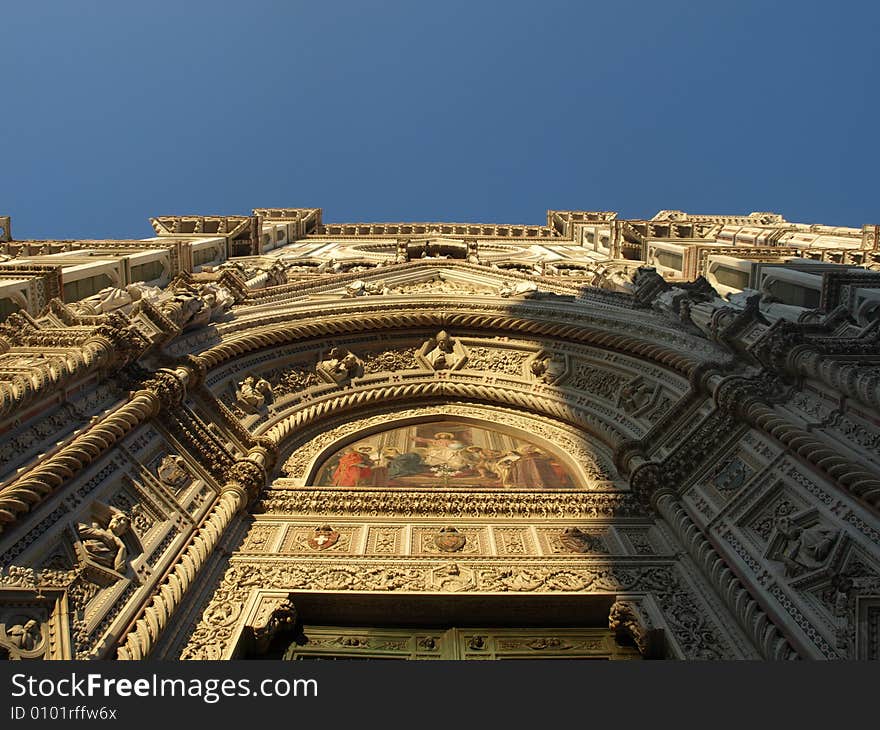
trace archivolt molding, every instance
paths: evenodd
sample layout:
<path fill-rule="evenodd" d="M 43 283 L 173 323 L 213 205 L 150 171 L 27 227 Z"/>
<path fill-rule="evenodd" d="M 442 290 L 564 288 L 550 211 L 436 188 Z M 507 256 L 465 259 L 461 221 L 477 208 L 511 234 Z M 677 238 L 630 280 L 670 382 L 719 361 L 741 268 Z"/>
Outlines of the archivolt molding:
<path fill-rule="evenodd" d="M 299 341 L 383 330 L 431 329 L 453 331 L 489 331 L 504 335 L 526 335 L 559 341 L 587 344 L 653 361 L 685 376 L 706 357 L 719 354 L 706 341 L 678 332 L 667 331 L 633 322 L 600 317 L 593 310 L 574 311 L 571 306 L 553 311 L 518 304 L 513 307 L 492 307 L 496 311 L 474 312 L 475 305 L 461 304 L 463 312 L 454 310 L 447 301 L 428 301 L 417 306 L 413 303 L 365 307 L 338 302 L 324 314 L 317 308 L 261 316 L 257 322 L 239 322 L 220 332 L 224 341 L 199 353 L 209 369 L 249 352 Z M 668 343 L 655 341 L 659 334 L 667 336 Z"/>
<path fill-rule="evenodd" d="M 596 428 L 597 419 L 586 418 L 584 410 L 560 398 L 540 397 L 528 392 L 514 390 L 501 386 L 458 381 L 450 378 L 397 384 L 381 384 L 335 395 L 315 402 L 310 402 L 290 415 L 281 417 L 274 423 L 268 424 L 261 434 L 282 445 L 291 435 L 331 417 L 345 413 L 360 412 L 371 406 L 387 406 L 392 403 L 400 407 L 426 401 L 472 401 L 512 407 L 574 425 L 592 432 L 601 434 L 601 430 Z M 610 433 L 612 443 L 618 439 L 614 435 L 618 429 L 603 423 Z"/>
<path fill-rule="evenodd" d="M 665 489 L 655 496 L 655 503 L 660 514 L 673 529 L 681 542 L 704 573 L 714 585 L 732 613 L 760 650 L 765 659 L 782 660 L 799 658 L 798 654 L 787 638 L 739 579 L 687 513 L 674 491 Z"/>
<path fill-rule="evenodd" d="M 0 487 L 0 532 L 47 497 L 110 449 L 135 428 L 160 412 L 181 402 L 191 373 L 186 367 L 175 370 L 159 370 L 143 382 L 141 388 L 132 394 L 130 401 L 102 418 L 98 419 L 85 430 L 53 453 L 49 454 L 34 467 Z"/>

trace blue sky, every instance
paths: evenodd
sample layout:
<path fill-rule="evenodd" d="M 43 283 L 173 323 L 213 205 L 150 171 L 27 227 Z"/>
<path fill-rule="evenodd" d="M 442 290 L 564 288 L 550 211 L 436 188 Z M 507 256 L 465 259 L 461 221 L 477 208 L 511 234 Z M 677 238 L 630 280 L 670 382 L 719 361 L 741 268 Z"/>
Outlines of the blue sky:
<path fill-rule="evenodd" d="M 542 224 L 547 208 L 615 210 L 625 217 L 647 217 L 666 207 L 701 213 L 782 212 L 789 220 L 854 226 L 880 222 L 880 2 L 693 2 L 561 1 L 326 2 L 56 1 L 5 3 L 3 14 L 0 214 L 12 215 L 15 238 L 140 237 L 151 235 L 148 216 L 168 214 L 243 214 L 258 206 L 324 207 L 325 221 L 437 220 Z"/>

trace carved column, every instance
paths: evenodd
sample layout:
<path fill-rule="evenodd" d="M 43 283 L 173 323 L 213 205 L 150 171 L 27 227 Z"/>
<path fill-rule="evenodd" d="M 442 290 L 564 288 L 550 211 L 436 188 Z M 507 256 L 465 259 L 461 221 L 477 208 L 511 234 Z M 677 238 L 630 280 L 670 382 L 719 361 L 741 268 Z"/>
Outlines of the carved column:
<path fill-rule="evenodd" d="M 822 472 L 843 490 L 875 509 L 880 508 L 880 476 L 865 467 L 842 456 L 824 441 L 778 414 L 767 401 L 781 386 L 769 375 L 757 380 L 737 377 L 721 380 L 715 391 L 715 399 L 719 407 L 731 411 L 751 425 L 774 437 L 806 461 Z"/>
<path fill-rule="evenodd" d="M 672 528 L 681 543 L 715 587 L 718 593 L 740 625 L 752 639 L 765 659 L 780 660 L 799 659 L 798 654 L 783 634 L 711 544 L 686 511 L 675 491 L 667 488 L 655 493 L 651 504 Z"/>
<path fill-rule="evenodd" d="M 268 451 L 265 447 L 257 446 L 245 459 L 237 460 L 230 470 L 230 477 L 221 490 L 219 498 L 201 526 L 193 533 L 165 580 L 161 583 L 135 623 L 121 639 L 116 655 L 118 659 L 132 660 L 146 658 L 187 591 L 214 550 L 219 540 L 236 514 L 246 506 L 249 500 L 255 497 L 266 483 L 266 464 Z"/>
<path fill-rule="evenodd" d="M 844 362 L 825 355 L 815 346 L 808 345 L 794 349 L 789 356 L 787 369 L 795 374 L 820 380 L 839 392 L 857 400 L 874 409 L 880 409 L 880 368 L 867 369 L 859 366 L 858 362 Z M 875 352 L 880 352 L 880 343 L 874 343 Z"/>
<path fill-rule="evenodd" d="M 95 423 L 68 443 L 44 458 L 33 468 L 20 477 L 0 488 L 0 533 L 6 525 L 16 521 L 21 513 L 27 512 L 107 451 L 138 425 L 159 413 L 162 400 L 151 390 L 142 390 L 135 393 L 129 402 Z"/>
<path fill-rule="evenodd" d="M 63 484 L 99 458 L 135 428 L 161 412 L 182 402 L 188 384 L 199 379 L 199 370 L 188 363 L 172 369 L 160 369 L 144 381 L 128 402 L 103 418 L 97 420 L 67 443 L 46 455 L 31 469 L 0 488 L 0 532 L 8 525 L 15 522 L 21 514 L 27 512 L 54 492 Z"/>

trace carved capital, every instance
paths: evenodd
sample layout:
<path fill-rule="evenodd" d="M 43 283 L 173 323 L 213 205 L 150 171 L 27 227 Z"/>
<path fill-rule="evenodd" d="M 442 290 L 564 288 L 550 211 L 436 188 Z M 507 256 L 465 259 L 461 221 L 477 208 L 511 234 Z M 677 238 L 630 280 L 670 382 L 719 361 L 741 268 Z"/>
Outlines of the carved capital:
<path fill-rule="evenodd" d="M 228 480 L 222 491 L 237 491 L 241 488 L 250 500 L 256 497 L 266 485 L 267 477 L 265 469 L 250 459 L 239 459 L 228 470 Z"/>
<path fill-rule="evenodd" d="M 143 383 L 144 389 L 155 395 L 158 399 L 162 409 L 167 410 L 180 404 L 185 397 L 186 389 L 180 377 L 171 370 L 163 368 L 152 374 L 150 378 Z"/>

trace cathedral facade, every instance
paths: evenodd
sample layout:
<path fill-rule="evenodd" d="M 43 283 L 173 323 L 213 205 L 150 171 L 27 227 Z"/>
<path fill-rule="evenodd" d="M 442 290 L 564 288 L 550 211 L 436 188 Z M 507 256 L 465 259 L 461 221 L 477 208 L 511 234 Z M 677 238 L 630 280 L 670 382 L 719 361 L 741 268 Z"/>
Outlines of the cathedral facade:
<path fill-rule="evenodd" d="M 422 223 L 325 224 L 321 209 L 266 209 L 244 216 L 168 216 L 151 219 L 156 237 L 142 240 L 20 241 L 12 237 L 10 218 L 0 218 L 0 652 L 7 659 L 232 659 L 236 658 L 493 659 L 510 658 L 657 659 L 878 659 L 880 643 L 880 230 L 791 223 L 776 213 L 713 217 L 666 210 L 647 220 L 623 220 L 613 212 L 548 211 L 546 225 Z"/>

